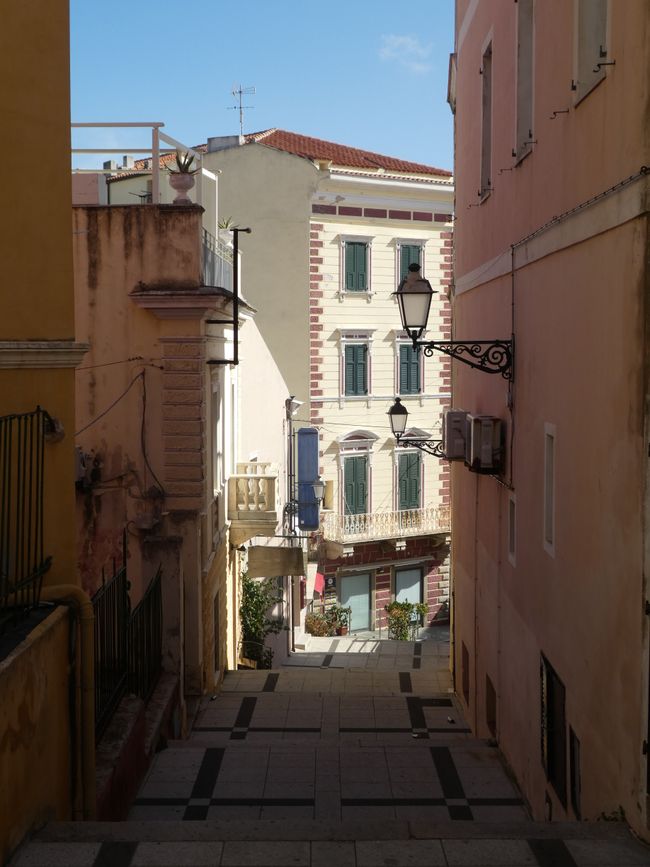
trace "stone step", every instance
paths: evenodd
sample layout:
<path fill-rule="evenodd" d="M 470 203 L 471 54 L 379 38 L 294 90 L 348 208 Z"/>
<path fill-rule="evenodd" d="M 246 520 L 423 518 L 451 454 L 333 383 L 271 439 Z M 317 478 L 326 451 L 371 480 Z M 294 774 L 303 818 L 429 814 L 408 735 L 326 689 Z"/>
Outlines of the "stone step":
<path fill-rule="evenodd" d="M 198 822 L 52 823 L 16 854 L 9 867 L 201 867 L 371 867 L 533 867 L 637 867 L 650 864 L 650 849 L 633 838 L 624 823 L 522 823 L 512 824 L 457 822 L 434 825 L 422 822 L 347 822 L 330 824 L 321 822 L 260 820 L 253 822 Z"/>

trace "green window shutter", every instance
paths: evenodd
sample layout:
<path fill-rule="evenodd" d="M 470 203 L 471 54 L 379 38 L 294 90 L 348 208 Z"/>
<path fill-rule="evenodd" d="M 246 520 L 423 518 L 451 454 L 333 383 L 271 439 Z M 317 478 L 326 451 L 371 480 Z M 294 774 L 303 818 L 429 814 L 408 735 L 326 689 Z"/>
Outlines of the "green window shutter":
<path fill-rule="evenodd" d="M 367 346 L 362 344 L 358 345 L 350 345 L 345 347 L 345 395 L 367 395 Z"/>
<path fill-rule="evenodd" d="M 401 394 L 419 394 L 421 389 L 420 378 L 420 366 L 419 351 L 410 345 L 402 345 L 400 348 L 400 360 L 399 385 Z"/>
<path fill-rule="evenodd" d="M 420 245 L 409 245 L 405 244 L 400 246 L 400 280 L 405 278 L 408 272 L 408 266 L 413 263 L 421 264 L 421 254 L 422 250 Z"/>
<path fill-rule="evenodd" d="M 345 249 L 345 289 L 348 291 L 366 291 L 368 287 L 367 280 L 367 244 L 358 242 L 346 242 Z"/>
<path fill-rule="evenodd" d="M 399 455 L 398 472 L 399 504 L 399 510 L 420 508 L 420 453 L 413 454 L 409 453 Z"/>
<path fill-rule="evenodd" d="M 345 514 L 364 514 L 367 510 L 367 458 L 362 456 L 344 458 L 344 507 Z"/>

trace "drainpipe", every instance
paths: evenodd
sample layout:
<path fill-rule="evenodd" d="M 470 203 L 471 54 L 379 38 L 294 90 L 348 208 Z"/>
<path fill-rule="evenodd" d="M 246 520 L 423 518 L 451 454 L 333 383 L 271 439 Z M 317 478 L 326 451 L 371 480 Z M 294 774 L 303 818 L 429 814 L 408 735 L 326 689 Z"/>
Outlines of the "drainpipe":
<path fill-rule="evenodd" d="M 83 811 L 83 820 L 95 819 L 96 812 L 95 746 L 94 643 L 94 615 L 92 603 L 86 593 L 78 586 L 65 584 L 42 588 L 40 599 L 44 602 L 56 602 L 69 604 L 75 607 L 80 623 L 80 634 L 81 652 L 79 689 L 81 693 L 81 760 Z"/>

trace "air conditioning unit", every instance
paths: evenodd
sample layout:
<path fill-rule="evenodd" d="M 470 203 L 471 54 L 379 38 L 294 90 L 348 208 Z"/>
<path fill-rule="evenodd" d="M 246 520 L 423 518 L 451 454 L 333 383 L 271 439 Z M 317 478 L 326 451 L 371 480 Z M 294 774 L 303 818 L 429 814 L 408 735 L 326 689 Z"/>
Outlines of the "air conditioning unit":
<path fill-rule="evenodd" d="M 456 409 L 448 409 L 443 414 L 443 451 L 447 460 L 464 460 L 466 449 L 465 441 L 467 412 Z"/>
<path fill-rule="evenodd" d="M 493 474 L 500 470 L 502 458 L 504 426 L 502 420 L 492 416 L 467 414 L 466 421 L 466 445 L 465 462 L 473 472 Z"/>

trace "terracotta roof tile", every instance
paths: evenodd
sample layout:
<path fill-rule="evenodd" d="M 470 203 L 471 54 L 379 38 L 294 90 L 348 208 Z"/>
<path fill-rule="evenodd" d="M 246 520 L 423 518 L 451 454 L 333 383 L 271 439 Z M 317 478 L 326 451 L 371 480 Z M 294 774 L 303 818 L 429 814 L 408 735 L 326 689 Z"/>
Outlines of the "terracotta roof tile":
<path fill-rule="evenodd" d="M 275 128 L 245 135 L 246 143 L 257 143 L 312 160 L 330 160 L 334 165 L 357 168 L 386 170 L 396 172 L 434 175 L 451 178 L 451 171 L 391 157 Z"/>

